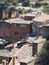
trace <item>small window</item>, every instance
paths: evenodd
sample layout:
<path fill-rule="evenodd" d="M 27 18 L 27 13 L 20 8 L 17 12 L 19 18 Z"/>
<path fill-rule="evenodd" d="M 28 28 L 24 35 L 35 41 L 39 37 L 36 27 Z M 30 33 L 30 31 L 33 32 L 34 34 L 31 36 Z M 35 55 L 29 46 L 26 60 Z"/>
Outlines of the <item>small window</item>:
<path fill-rule="evenodd" d="M 18 32 L 14 32 L 15 35 L 18 35 Z"/>
<path fill-rule="evenodd" d="M 16 27 L 16 24 L 14 24 L 14 27 Z"/>
<path fill-rule="evenodd" d="M 14 28 L 15 27 L 19 26 L 19 24 L 14 24 Z"/>
<path fill-rule="evenodd" d="M 0 24 L 0 27 L 2 27 L 2 24 Z"/>
<path fill-rule="evenodd" d="M 19 38 L 22 39 L 22 37 Z"/>
<path fill-rule="evenodd" d="M 4 29 L 3 34 L 4 37 L 6 35 L 6 31 Z"/>
<path fill-rule="evenodd" d="M 22 28 L 26 28 L 26 25 L 25 24 L 21 24 L 20 27 Z"/>
<path fill-rule="evenodd" d="M 25 32 L 22 32 L 22 35 L 25 35 Z"/>
<path fill-rule="evenodd" d="M 6 27 L 8 27 L 8 28 L 12 26 L 9 24 L 7 24 Z"/>

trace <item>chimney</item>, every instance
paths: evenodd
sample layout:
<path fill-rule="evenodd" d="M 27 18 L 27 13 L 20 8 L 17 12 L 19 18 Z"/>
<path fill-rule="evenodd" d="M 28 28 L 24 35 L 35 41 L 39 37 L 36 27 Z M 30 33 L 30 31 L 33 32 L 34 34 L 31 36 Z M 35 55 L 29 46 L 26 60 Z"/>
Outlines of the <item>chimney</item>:
<path fill-rule="evenodd" d="M 6 61 L 6 65 L 8 65 L 8 61 Z"/>
<path fill-rule="evenodd" d="M 15 65 L 16 59 L 16 57 L 13 57 L 13 65 Z"/>
<path fill-rule="evenodd" d="M 37 54 L 37 47 L 38 47 L 37 43 L 33 43 L 32 46 L 32 56 L 38 55 Z"/>
<path fill-rule="evenodd" d="M 14 57 L 13 58 L 13 65 L 15 65 L 19 63 L 19 62 L 16 56 Z"/>
<path fill-rule="evenodd" d="M 2 61 L 3 65 L 6 65 L 6 60 L 4 60 Z"/>

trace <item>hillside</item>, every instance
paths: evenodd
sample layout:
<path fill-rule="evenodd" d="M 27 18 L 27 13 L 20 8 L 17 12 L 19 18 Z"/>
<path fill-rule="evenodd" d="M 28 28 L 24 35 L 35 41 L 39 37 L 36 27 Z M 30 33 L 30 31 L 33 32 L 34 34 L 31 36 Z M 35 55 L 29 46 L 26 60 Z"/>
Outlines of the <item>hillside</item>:
<path fill-rule="evenodd" d="M 14 1 L 18 1 L 16 0 L 0 0 L 0 2 L 3 2 L 8 1 L 6 2 L 11 1 L 11 2 Z M 39 0 L 29 0 L 30 2 L 37 1 Z M 19 2 L 23 2 L 25 0 L 18 0 Z M 42 0 L 45 1 L 49 1 L 49 0 Z"/>

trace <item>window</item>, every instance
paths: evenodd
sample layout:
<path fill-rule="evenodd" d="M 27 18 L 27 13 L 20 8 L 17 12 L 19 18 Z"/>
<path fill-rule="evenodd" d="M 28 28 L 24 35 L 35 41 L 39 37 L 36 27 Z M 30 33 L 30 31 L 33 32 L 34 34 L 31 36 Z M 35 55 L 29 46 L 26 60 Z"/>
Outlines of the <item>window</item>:
<path fill-rule="evenodd" d="M 19 26 L 19 24 L 14 24 L 14 28 L 15 27 Z"/>
<path fill-rule="evenodd" d="M 19 38 L 22 39 L 22 37 Z"/>
<path fill-rule="evenodd" d="M 37 54 L 37 45 L 38 47 L 37 43 L 33 43 L 33 47 L 32 50 L 33 48 L 32 54 L 33 52 L 33 56 Z"/>
<path fill-rule="evenodd" d="M 14 27 L 16 27 L 16 24 L 14 24 Z"/>
<path fill-rule="evenodd" d="M 12 26 L 9 24 L 7 24 L 6 27 L 8 27 L 8 28 Z"/>
<path fill-rule="evenodd" d="M 18 32 L 14 32 L 15 35 L 18 35 Z"/>
<path fill-rule="evenodd" d="M 36 31 L 36 29 L 33 25 L 32 27 L 32 32 L 35 33 Z"/>
<path fill-rule="evenodd" d="M 26 24 L 20 24 L 21 29 L 22 28 L 26 28 Z"/>
<path fill-rule="evenodd" d="M 25 35 L 25 32 L 22 32 L 22 35 Z"/>
<path fill-rule="evenodd" d="M 0 27 L 2 27 L 2 24 L 0 24 Z"/>
<path fill-rule="evenodd" d="M 4 29 L 3 34 L 4 37 L 6 35 L 6 31 Z"/>

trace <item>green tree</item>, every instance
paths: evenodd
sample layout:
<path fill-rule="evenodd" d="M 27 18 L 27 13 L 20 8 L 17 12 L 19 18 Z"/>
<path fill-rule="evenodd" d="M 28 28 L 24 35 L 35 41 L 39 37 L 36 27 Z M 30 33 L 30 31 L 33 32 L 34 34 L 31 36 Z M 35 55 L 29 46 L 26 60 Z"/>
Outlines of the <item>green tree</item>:
<path fill-rule="evenodd" d="M 9 12 L 8 13 L 8 17 L 11 18 L 11 15 L 13 11 L 17 11 L 16 10 L 15 6 L 12 5 L 8 7 Z"/>
<path fill-rule="evenodd" d="M 28 13 L 32 12 L 32 9 L 30 9 L 29 8 Z"/>
<path fill-rule="evenodd" d="M 45 6 L 48 6 L 48 3 L 46 2 L 42 4 Z"/>
<path fill-rule="evenodd" d="M 48 6 L 44 6 L 43 12 L 47 13 L 48 15 L 49 13 L 49 4 Z"/>
<path fill-rule="evenodd" d="M 23 13 L 27 14 L 25 13 L 28 13 L 28 10 L 25 10 L 24 8 Z"/>
<path fill-rule="evenodd" d="M 2 19 L 3 13 L 4 8 L 5 10 L 5 6 L 4 2 L 1 2 L 0 5 L 0 19 Z"/>
<path fill-rule="evenodd" d="M 17 6 L 18 4 L 18 0 L 14 0 L 13 3 L 14 6 Z"/>
<path fill-rule="evenodd" d="M 30 3 L 29 0 L 23 0 L 25 1 L 21 4 L 24 6 L 29 6 Z"/>
<path fill-rule="evenodd" d="M 42 0 L 37 0 L 40 1 L 44 1 Z"/>
<path fill-rule="evenodd" d="M 22 13 L 22 9 L 20 7 L 17 11 L 18 13 Z"/>
<path fill-rule="evenodd" d="M 10 10 L 16 10 L 15 6 L 13 5 L 12 5 L 7 8 Z"/>
<path fill-rule="evenodd" d="M 40 2 L 36 2 L 34 6 L 35 7 L 40 7 L 42 4 Z"/>

